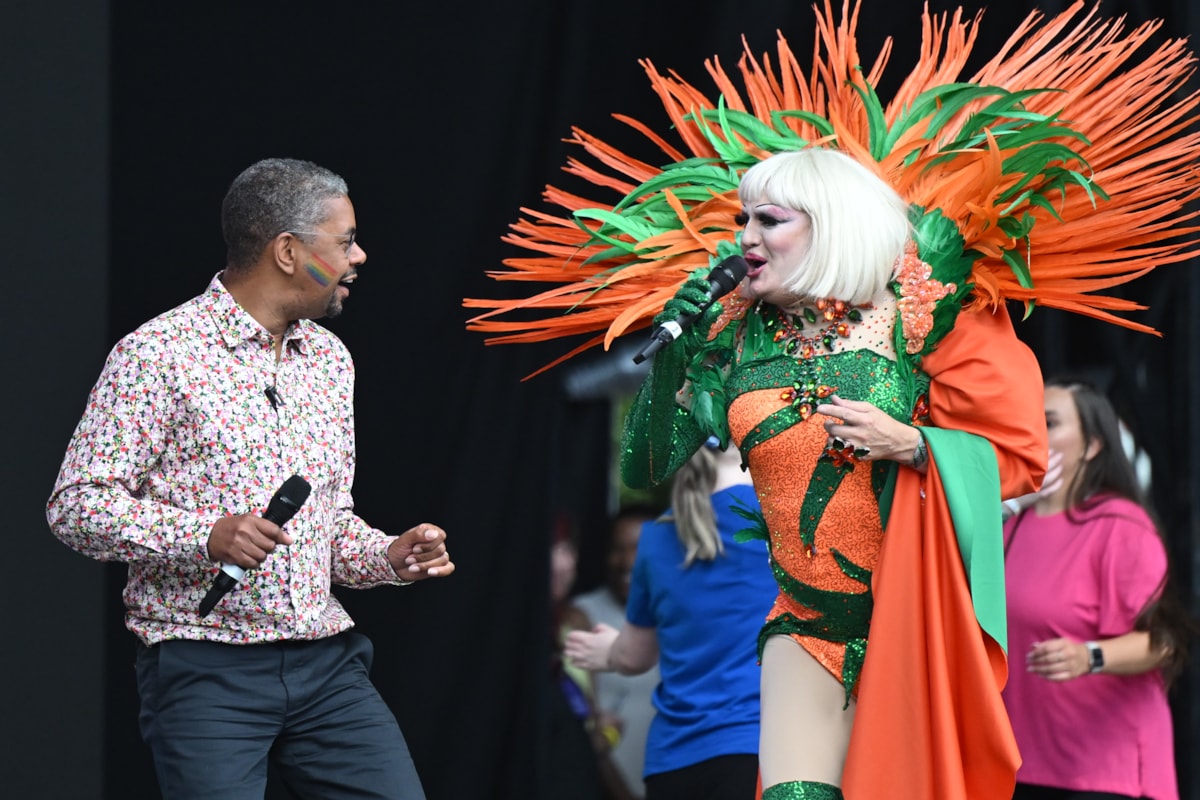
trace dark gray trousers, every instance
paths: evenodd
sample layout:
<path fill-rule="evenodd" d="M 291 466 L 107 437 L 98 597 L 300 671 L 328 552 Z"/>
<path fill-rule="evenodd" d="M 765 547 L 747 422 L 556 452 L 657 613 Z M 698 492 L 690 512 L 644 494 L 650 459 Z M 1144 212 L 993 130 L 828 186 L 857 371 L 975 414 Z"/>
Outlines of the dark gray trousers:
<path fill-rule="evenodd" d="M 398 723 L 368 678 L 374 648 L 364 635 L 348 632 L 318 641 L 236 645 L 177 640 L 139 649 L 137 663 L 141 734 L 151 750 L 160 787 L 166 800 L 213 798 L 221 800 L 263 800 L 269 763 L 297 797 L 318 800 L 423 800 L 424 793 Z"/>

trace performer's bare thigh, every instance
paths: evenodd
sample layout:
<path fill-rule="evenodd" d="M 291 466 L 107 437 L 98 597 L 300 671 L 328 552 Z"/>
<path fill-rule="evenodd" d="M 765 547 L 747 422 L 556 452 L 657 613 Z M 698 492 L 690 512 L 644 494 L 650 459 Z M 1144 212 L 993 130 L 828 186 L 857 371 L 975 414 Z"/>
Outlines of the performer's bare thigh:
<path fill-rule="evenodd" d="M 845 709 L 845 693 L 841 683 L 794 640 L 785 636 L 772 636 L 766 643 L 762 657 L 761 696 L 760 769 L 764 787 L 790 781 L 818 781 L 840 787 L 856 705 L 854 698 Z"/>

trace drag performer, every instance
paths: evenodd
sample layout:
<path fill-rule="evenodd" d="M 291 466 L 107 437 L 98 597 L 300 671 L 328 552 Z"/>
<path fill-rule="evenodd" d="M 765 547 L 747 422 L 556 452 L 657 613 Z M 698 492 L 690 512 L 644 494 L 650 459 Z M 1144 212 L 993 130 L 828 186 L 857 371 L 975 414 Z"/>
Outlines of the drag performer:
<path fill-rule="evenodd" d="M 576 141 L 623 179 L 573 161 L 572 172 L 627 194 L 616 205 L 591 207 L 577 196 L 550 188 L 546 199 L 571 211 L 572 221 L 532 212 L 509 238 L 540 256 L 509 259 L 510 277 L 566 284 L 518 301 L 467 300 L 468 307 L 491 309 L 470 323 L 501 341 L 528 341 L 603 330 L 564 358 L 638 327 L 686 316 L 697 320 L 659 353 L 626 421 L 621 475 L 633 487 L 665 481 L 710 434 L 739 445 L 763 508 L 758 530 L 768 541 L 780 594 L 761 634 L 763 734 L 759 755 L 764 799 L 909 797 L 933 800 L 1000 800 L 1011 796 L 1020 759 L 999 694 L 1008 674 L 998 499 L 1024 493 L 1041 482 L 1047 451 L 1038 366 L 1013 333 L 1004 300 L 1058 307 L 1147 330 L 1115 314 L 1138 305 L 1094 293 L 1200 251 L 1194 236 L 1172 229 L 1200 188 L 1191 166 L 1197 99 L 1171 100 L 1194 61 L 1180 42 L 1168 42 L 1139 62 L 1132 55 L 1157 29 L 1152 23 L 1133 30 L 1081 13 L 1081 3 L 1047 21 L 1034 14 L 975 76 L 960 79 L 979 22 L 926 14 L 921 61 L 886 105 L 874 94 L 890 48 L 867 70 L 859 61 L 854 36 L 857 9 L 845 8 L 839 25 L 828 2 L 818 16 L 818 51 L 827 57 L 806 76 L 781 38 L 777 74 L 747 54 L 740 65 L 748 103 L 717 64 L 708 65 L 722 93 L 715 104 L 678 78 L 645 66 L 691 156 L 634 122 L 677 163 L 657 170 L 577 130 Z M 710 265 L 740 254 L 750 269 L 738 292 L 704 309 Z M 536 323 L 497 321 L 499 313 L 528 307 L 571 311 Z"/>
<path fill-rule="evenodd" d="M 846 755 L 861 710 L 857 698 L 865 654 L 886 672 L 922 674 L 937 668 L 912 646 L 927 635 L 900 618 L 886 641 L 872 628 L 873 574 L 879 600 L 907 606 L 926 590 L 919 579 L 925 572 L 943 596 L 929 597 L 942 646 L 970 667 L 961 673 L 984 687 L 1004 658 L 989 659 L 954 550 L 953 501 L 969 508 L 996 509 L 996 497 L 1018 495 L 1039 484 L 1047 452 L 1036 359 L 1016 338 L 1003 307 L 960 313 L 952 329 L 917 368 L 910 351 L 923 345 L 918 331 L 932 319 L 933 303 L 922 306 L 918 299 L 952 295 L 957 288 L 925 278 L 926 265 L 905 249 L 911 238 L 906 205 L 883 181 L 842 152 L 815 148 L 772 156 L 745 172 L 740 191 L 746 222 L 740 239 L 750 270 L 741 291 L 717 321 L 710 312 L 658 356 L 626 422 L 621 474 L 634 487 L 664 479 L 703 435 L 731 436 L 745 456 L 763 509 L 763 526 L 780 592 L 759 639 L 762 674 L 761 774 L 766 798 L 839 798 Z M 1018 761 L 998 692 L 980 690 L 957 746 L 967 749 L 1003 745 L 1002 752 L 973 771 L 969 780 L 989 786 L 1009 784 Z M 990 537 L 969 544 L 971 570 L 985 575 L 975 593 L 992 595 L 998 574 L 998 517 L 963 531 Z M 698 278 L 691 279 L 667 305 L 663 317 L 697 313 Z M 897 553 L 887 573 L 876 573 L 884 543 Z M 979 620 L 1003 637 L 1003 599 L 999 618 Z M 935 732 L 954 720 L 930 718 Z M 944 476 L 974 476 L 947 486 Z"/>

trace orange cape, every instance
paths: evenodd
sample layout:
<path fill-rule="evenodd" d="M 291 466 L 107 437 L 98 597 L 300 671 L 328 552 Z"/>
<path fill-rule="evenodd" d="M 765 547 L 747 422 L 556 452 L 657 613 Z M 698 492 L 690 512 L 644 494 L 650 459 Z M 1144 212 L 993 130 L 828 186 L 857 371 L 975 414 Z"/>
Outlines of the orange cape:
<path fill-rule="evenodd" d="M 1000 693 L 1007 678 L 1006 656 L 1000 643 L 983 632 L 978 622 L 934 450 L 927 476 L 905 469 L 900 470 L 878 567 L 873 578 L 875 604 L 866 658 L 859 686 L 859 703 L 842 785 L 848 800 L 899 796 L 921 800 L 1009 800 L 1020 760 Z M 1006 312 L 961 313 L 954 328 L 922 364 L 931 377 L 931 424 L 985 437 L 996 451 L 1003 497 L 1032 492 L 1044 473 L 1047 450 L 1040 373 L 1033 354 L 1015 338 Z M 996 526 L 999 530 L 1000 498 L 996 498 Z"/>

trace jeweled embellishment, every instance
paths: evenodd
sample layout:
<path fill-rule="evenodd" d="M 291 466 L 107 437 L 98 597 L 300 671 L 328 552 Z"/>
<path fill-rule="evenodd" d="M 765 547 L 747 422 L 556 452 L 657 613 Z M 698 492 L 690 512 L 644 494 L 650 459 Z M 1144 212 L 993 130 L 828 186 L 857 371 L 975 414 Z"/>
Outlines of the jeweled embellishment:
<path fill-rule="evenodd" d="M 927 393 L 921 393 L 917 398 L 911 414 L 911 423 L 914 425 L 923 425 L 927 422 L 930 412 Z"/>
<path fill-rule="evenodd" d="M 824 460 L 831 460 L 834 466 L 840 468 L 848 464 L 853 468 L 854 464 L 858 463 L 870 453 L 869 448 L 859 448 L 847 442 L 834 438 L 827 445 L 820 458 Z"/>
<path fill-rule="evenodd" d="M 918 257 L 915 244 L 909 242 L 899 264 L 897 275 L 901 296 L 897 303 L 907 354 L 919 353 L 925 347 L 925 339 L 933 328 L 933 311 L 938 301 L 958 290 L 954 283 L 945 284 L 931 278 L 933 268 Z"/>
<path fill-rule="evenodd" d="M 708 338 L 710 341 L 731 322 L 741 319 L 753 303 L 750 299 L 743 297 L 735 292 L 723 299 L 721 312 L 709 330 Z"/>
<path fill-rule="evenodd" d="M 838 387 L 818 383 L 813 379 L 801 378 L 780 393 L 780 398 L 794 407 L 801 420 L 807 420 L 816 409 L 819 404 L 817 401 L 825 399 L 836 393 Z"/>
<path fill-rule="evenodd" d="M 821 457 L 822 458 L 830 459 L 836 467 L 841 467 L 848 463 L 854 463 L 856 460 L 854 456 L 854 448 L 843 442 L 831 441 L 826 447 Z M 840 448 L 838 444 L 842 445 Z"/>
<path fill-rule="evenodd" d="M 802 359 L 810 359 L 822 348 L 825 352 L 833 352 L 836 339 L 849 337 L 852 324 L 862 321 L 862 310 L 870 309 L 872 305 L 853 306 L 832 297 L 816 301 L 816 308 L 805 307 L 800 315 L 805 322 L 797 324 L 797 317 L 779 310 L 779 326 L 772 339 L 781 346 L 786 354 Z M 805 323 L 811 325 L 825 323 L 824 327 L 820 328 L 808 336 L 801 330 Z"/>

